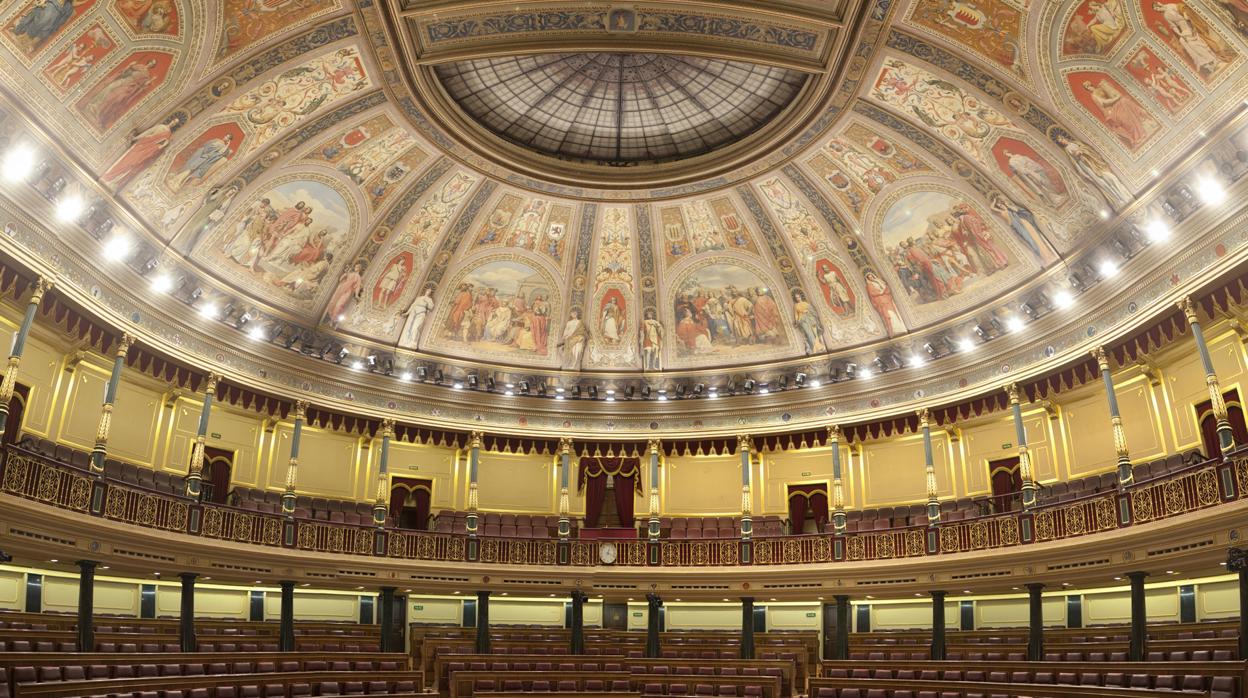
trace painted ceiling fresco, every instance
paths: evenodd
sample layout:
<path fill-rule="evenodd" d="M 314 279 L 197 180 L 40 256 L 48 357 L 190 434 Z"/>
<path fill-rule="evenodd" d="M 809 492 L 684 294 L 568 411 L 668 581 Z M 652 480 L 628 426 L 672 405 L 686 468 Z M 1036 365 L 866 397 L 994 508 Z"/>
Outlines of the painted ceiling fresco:
<path fill-rule="evenodd" d="M 482 164 L 464 153 L 418 101 L 394 87 L 401 59 L 385 32 L 377 3 L 346 0 L 16 0 L 0 6 L 0 85 L 165 247 L 162 265 L 192 268 L 219 294 L 361 344 L 391 347 L 393 351 L 556 370 L 684 370 L 813 356 L 922 330 L 1002 295 L 1081 249 L 1106 217 L 1125 209 L 1156 176 L 1242 107 L 1248 75 L 1248 5 L 1241 0 L 876 0 L 868 13 L 879 29 L 849 95 L 788 148 L 792 157 L 736 183 L 573 193 Z M 465 112 L 524 131 L 523 113 L 557 88 L 563 134 L 528 134 L 552 142 L 575 142 L 578 128 L 623 138 L 629 127 L 657 133 L 674 127 L 653 120 L 679 117 L 684 149 L 699 156 L 754 129 L 681 106 L 735 97 L 718 82 L 630 86 L 629 99 L 652 100 L 653 109 L 629 112 L 613 102 L 625 77 L 545 86 L 500 75 L 462 90 Z M 702 63 L 707 40 L 740 47 L 752 34 L 717 36 L 710 26 L 612 13 L 610 30 L 696 33 Z M 816 38 L 772 32 L 775 55 L 801 57 L 820 49 Z M 453 27 L 428 34 L 431 42 L 466 40 Z M 766 118 L 786 118 L 769 104 Z"/>

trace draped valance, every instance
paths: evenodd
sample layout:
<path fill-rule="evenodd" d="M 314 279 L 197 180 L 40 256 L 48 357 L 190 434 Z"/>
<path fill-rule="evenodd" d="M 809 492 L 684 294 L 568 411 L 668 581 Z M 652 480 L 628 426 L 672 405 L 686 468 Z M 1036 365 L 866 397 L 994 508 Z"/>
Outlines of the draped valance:
<path fill-rule="evenodd" d="M 640 496 L 642 492 L 641 480 L 639 476 L 641 459 L 628 457 L 618 458 L 596 457 L 585 456 L 581 458 L 579 462 L 578 491 L 583 492 L 588 479 L 608 475 L 618 478 L 631 478 L 635 493 Z"/>

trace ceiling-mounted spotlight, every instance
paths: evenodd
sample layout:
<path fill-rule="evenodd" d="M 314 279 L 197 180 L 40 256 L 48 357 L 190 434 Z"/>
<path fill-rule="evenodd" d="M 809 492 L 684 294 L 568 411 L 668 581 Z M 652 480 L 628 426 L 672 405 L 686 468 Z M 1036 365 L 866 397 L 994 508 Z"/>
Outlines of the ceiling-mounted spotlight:
<path fill-rule="evenodd" d="M 376 371 L 377 367 L 377 356 L 374 354 L 369 354 L 366 358 L 367 367 L 369 371 Z"/>
<path fill-rule="evenodd" d="M 444 379 L 444 375 L 443 370 L 439 369 L 434 372 L 433 377 L 433 382 L 437 384 L 442 383 Z"/>
<path fill-rule="evenodd" d="M 528 394 L 530 390 L 529 382 L 524 380 L 523 380 L 518 383 L 519 390 L 521 394 Z"/>
<path fill-rule="evenodd" d="M 1083 278 L 1079 273 L 1072 273 L 1068 275 L 1067 280 L 1072 289 L 1078 292 L 1084 290 L 1085 286 Z"/>
<path fill-rule="evenodd" d="M 877 355 L 872 362 L 877 372 L 881 373 L 887 371 L 888 369 L 882 357 Z"/>
<path fill-rule="evenodd" d="M 926 352 L 931 358 L 938 358 L 939 353 L 935 346 L 931 342 L 923 343 L 923 348 Z"/>
<path fill-rule="evenodd" d="M 427 380 L 428 376 L 428 371 L 427 367 L 422 365 L 417 367 L 416 373 L 419 380 L 423 382 Z"/>
<path fill-rule="evenodd" d="M 599 392 L 596 385 L 592 385 L 588 387 L 587 393 L 590 399 L 594 400 L 598 399 Z"/>
<path fill-rule="evenodd" d="M 845 365 L 844 371 L 846 379 L 852 379 L 856 377 L 858 368 L 858 364 L 850 362 Z"/>
<path fill-rule="evenodd" d="M 989 324 L 991 327 L 993 335 L 1000 335 L 1002 331 L 1002 325 L 1000 321 L 995 317 L 989 319 Z"/>
<path fill-rule="evenodd" d="M 651 395 L 652 391 L 651 387 L 647 385 L 642 387 L 641 394 L 642 399 L 649 399 Z"/>
<path fill-rule="evenodd" d="M 474 374 L 470 374 L 467 379 L 467 385 L 469 389 L 476 390 L 478 387 L 478 376 Z"/>
<path fill-rule="evenodd" d="M 242 329 L 246 325 L 252 320 L 252 315 L 248 310 L 239 315 L 235 323 L 236 329 Z"/>
<path fill-rule="evenodd" d="M 394 362 L 392 358 L 388 357 L 381 362 L 380 372 L 384 375 L 389 376 L 393 374 L 394 366 Z"/>
<path fill-rule="evenodd" d="M 752 379 L 746 379 L 743 384 L 743 391 L 748 394 L 753 393 L 756 385 L 756 382 Z"/>
<path fill-rule="evenodd" d="M 630 385 L 625 391 L 625 395 L 627 399 L 634 399 L 636 392 L 636 386 Z"/>
<path fill-rule="evenodd" d="M 1115 237 L 1111 243 L 1115 250 L 1120 255 L 1125 259 L 1131 259 L 1134 255 L 1134 251 L 1128 243 L 1119 237 Z"/>
<path fill-rule="evenodd" d="M 284 348 L 288 349 L 292 349 L 293 345 L 298 341 L 298 337 L 299 336 L 292 332 L 287 335 L 283 341 Z"/>
<path fill-rule="evenodd" d="M 693 388 L 693 395 L 696 397 L 700 397 L 705 390 L 705 385 L 702 383 L 696 383 Z"/>
<path fill-rule="evenodd" d="M 337 364 L 341 364 L 345 358 L 349 355 L 349 350 L 344 346 L 339 348 L 335 355 L 334 362 Z"/>
<path fill-rule="evenodd" d="M 1034 320 L 1039 316 L 1039 312 L 1036 307 L 1029 302 L 1023 302 L 1020 306 L 1020 310 L 1030 318 Z"/>
<path fill-rule="evenodd" d="M 983 341 L 988 341 L 991 337 L 989 331 L 980 324 L 977 323 L 973 328 L 973 332 Z"/>
<path fill-rule="evenodd" d="M 190 293 L 188 297 L 189 302 L 195 302 L 202 296 L 204 292 L 202 287 L 195 287 Z"/>
<path fill-rule="evenodd" d="M 795 387 L 800 388 L 804 387 L 806 384 L 807 377 L 806 373 L 802 372 L 797 372 L 794 377 L 794 383 Z"/>
<path fill-rule="evenodd" d="M 495 390 L 496 384 L 495 379 L 491 376 L 487 376 L 484 382 L 486 392 L 487 391 L 492 392 Z"/>
<path fill-rule="evenodd" d="M 579 399 L 581 395 L 581 387 L 578 385 L 574 385 L 571 390 L 571 396 L 574 398 Z"/>
<path fill-rule="evenodd" d="M 543 397 L 547 395 L 548 389 L 547 384 L 543 383 L 538 386 L 537 394 Z"/>

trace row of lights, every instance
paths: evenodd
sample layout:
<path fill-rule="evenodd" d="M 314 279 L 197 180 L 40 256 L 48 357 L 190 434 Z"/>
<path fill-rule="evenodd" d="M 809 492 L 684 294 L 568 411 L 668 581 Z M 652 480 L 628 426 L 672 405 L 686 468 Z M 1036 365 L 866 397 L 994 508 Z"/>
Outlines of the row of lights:
<path fill-rule="evenodd" d="M 1027 319 L 1036 320 L 1052 310 L 1070 309 L 1075 303 L 1075 295 L 1088 289 L 1087 273 L 1071 272 L 1068 285 L 1053 292 L 1051 298 L 1042 293 L 1019 305 L 1019 313 L 990 318 L 986 324 L 975 323 L 970 333 L 959 337 L 945 334 L 923 344 L 924 353 L 912 352 L 904 357 L 891 349 L 875 357 L 868 366 L 849 362 L 831 366 L 827 381 L 869 379 L 878 374 L 909 367 L 921 367 L 930 360 L 956 353 L 968 353 L 995 337 L 1024 331 Z M 662 402 L 675 398 L 718 398 L 722 393 L 767 395 L 773 391 L 807 387 L 818 388 L 824 383 L 819 378 L 800 372 L 771 383 L 747 379 L 722 388 L 701 383 L 679 384 L 674 388 L 629 387 L 622 393 L 611 387 L 600 392 L 594 385 L 582 392 L 581 386 L 549 388 L 543 381 L 516 381 L 497 386 L 491 377 L 483 385 L 487 392 L 501 392 L 504 396 L 529 395 L 560 400 L 585 397 L 613 402 L 620 399 L 652 399 Z M 238 314 L 232 303 L 224 309 L 208 298 L 198 305 L 197 312 L 203 319 L 228 321 L 254 341 L 278 341 L 287 328 L 266 329 L 260 322 L 247 327 L 253 318 L 249 310 Z M 26 182 L 40 167 L 35 149 L 23 144 L 10 149 L 3 157 L 1 177 L 12 183 Z M 81 196 L 71 193 L 56 198 L 55 217 L 64 224 L 80 222 L 89 208 Z M 132 239 L 122 231 L 110 230 L 112 234 L 103 241 L 103 258 L 115 262 L 127 260 L 135 248 Z M 1205 205 L 1216 205 L 1225 201 L 1227 194 L 1220 181 L 1204 176 L 1195 182 L 1194 192 Z M 349 361 L 350 368 L 393 375 L 394 360 L 373 354 Z M 1168 224 L 1155 217 L 1141 227 L 1143 244 L 1163 243 L 1172 236 Z M 301 352 L 341 364 L 351 356 L 349 349 L 338 344 L 337 352 L 328 345 L 313 350 L 305 345 Z M 1096 264 L 1093 282 L 1112 278 L 1119 273 L 1119 262 L 1105 255 Z M 178 286 L 169 271 L 159 271 L 150 281 L 151 290 L 166 295 Z M 428 381 L 428 370 L 424 366 L 402 370 L 397 377 L 404 381 Z M 483 388 L 474 374 L 452 380 L 451 387 L 457 390 Z M 1137 251 L 1129 240 L 1115 239 L 1114 246 L 1124 259 L 1130 259 Z M 293 348 L 299 337 L 292 331 L 283 338 L 286 348 Z M 201 287 L 190 292 L 188 302 L 194 305 L 204 293 Z M 442 384 L 443 374 L 436 370 L 434 383 Z M 157 267 L 154 260 L 143 267 L 146 272 Z M 60 181 L 57 194 L 65 187 Z"/>

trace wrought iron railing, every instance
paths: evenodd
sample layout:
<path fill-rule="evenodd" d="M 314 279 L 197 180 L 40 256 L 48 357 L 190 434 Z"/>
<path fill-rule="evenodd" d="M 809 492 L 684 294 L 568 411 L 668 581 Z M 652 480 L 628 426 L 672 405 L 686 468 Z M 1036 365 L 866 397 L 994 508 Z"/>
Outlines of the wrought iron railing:
<path fill-rule="evenodd" d="M 16 447 L 7 447 L 0 476 L 0 494 L 136 526 L 234 542 L 312 552 L 438 562 L 549 566 L 694 567 L 749 565 L 787 565 L 913 558 L 1003 548 L 1084 536 L 1178 516 L 1245 498 L 1248 494 L 1248 456 L 1226 462 L 1207 462 L 1118 492 L 1100 493 L 1027 511 L 983 516 L 941 524 L 851 533 L 783 536 L 742 541 L 734 539 L 636 540 L 613 541 L 506 538 L 388 529 L 288 517 L 199 502 L 109 479 Z M 615 545 L 614 561 L 607 562 L 601 555 L 601 545 Z"/>

